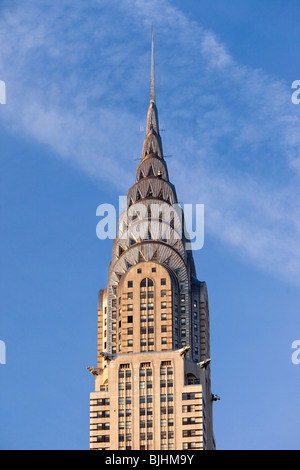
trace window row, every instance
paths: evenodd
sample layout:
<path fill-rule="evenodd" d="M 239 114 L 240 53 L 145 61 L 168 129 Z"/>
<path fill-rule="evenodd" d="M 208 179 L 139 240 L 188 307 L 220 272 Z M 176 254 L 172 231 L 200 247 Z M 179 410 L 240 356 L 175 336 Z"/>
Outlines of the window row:
<path fill-rule="evenodd" d="M 151 287 L 153 286 L 153 282 L 152 279 L 146 278 L 140 282 L 140 287 Z M 166 278 L 161 278 L 160 280 L 160 284 L 162 285 L 166 285 Z M 133 281 L 128 281 L 127 283 L 127 287 L 129 288 L 133 288 Z M 151 268 L 154 269 L 156 268 Z M 156 271 L 151 271 L 154 272 Z"/>
<path fill-rule="evenodd" d="M 110 403 L 109 399 L 107 398 L 103 398 L 105 399 L 97 399 L 96 405 L 99 406 L 109 405 Z"/>

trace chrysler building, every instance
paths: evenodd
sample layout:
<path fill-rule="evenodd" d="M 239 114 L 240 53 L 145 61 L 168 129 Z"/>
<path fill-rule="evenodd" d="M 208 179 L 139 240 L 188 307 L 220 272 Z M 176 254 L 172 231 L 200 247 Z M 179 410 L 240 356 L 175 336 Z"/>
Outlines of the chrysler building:
<path fill-rule="evenodd" d="M 197 279 L 191 246 L 185 230 L 184 215 L 178 201 L 174 185 L 170 182 L 161 139 L 155 93 L 154 47 L 152 30 L 151 59 L 150 101 L 147 117 L 147 126 L 141 160 L 137 168 L 135 182 L 127 193 L 127 206 L 119 218 L 117 235 L 113 243 L 112 258 L 108 271 L 107 287 L 99 291 L 98 304 L 98 339 L 97 366 L 88 368 L 95 378 L 95 391 L 90 394 L 90 450 L 211 450 L 215 448 L 213 431 L 212 406 L 215 399 L 211 391 L 211 375 L 208 295 L 206 284 Z"/>

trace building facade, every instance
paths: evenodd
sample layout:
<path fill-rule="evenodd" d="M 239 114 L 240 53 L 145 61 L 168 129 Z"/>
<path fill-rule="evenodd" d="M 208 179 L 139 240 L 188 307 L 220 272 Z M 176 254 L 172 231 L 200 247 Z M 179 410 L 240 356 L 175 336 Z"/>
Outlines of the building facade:
<path fill-rule="evenodd" d="M 193 256 L 185 229 L 184 214 L 178 203 L 175 188 L 169 180 L 167 165 L 164 157 L 155 96 L 154 51 L 152 32 L 150 102 L 147 118 L 147 127 L 141 160 L 137 168 L 135 184 L 127 191 L 127 206 L 118 221 L 118 233 L 113 243 L 112 260 L 109 267 L 107 287 L 99 292 L 98 307 L 98 367 L 88 369 L 95 377 L 95 391 L 90 394 L 90 449 L 101 450 L 210 450 L 215 448 L 213 433 L 212 406 L 214 398 L 211 392 L 210 357 L 209 312 L 207 285 L 197 279 Z"/>

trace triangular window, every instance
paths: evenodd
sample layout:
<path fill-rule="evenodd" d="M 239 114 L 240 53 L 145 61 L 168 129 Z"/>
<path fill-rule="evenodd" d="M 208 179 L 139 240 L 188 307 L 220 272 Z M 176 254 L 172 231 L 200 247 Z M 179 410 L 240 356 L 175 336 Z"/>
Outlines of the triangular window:
<path fill-rule="evenodd" d="M 158 261 L 158 252 L 156 249 L 151 260 L 152 261 Z"/>
<path fill-rule="evenodd" d="M 129 270 L 132 266 L 131 262 L 130 264 L 125 258 L 126 269 Z"/>
<path fill-rule="evenodd" d="M 148 227 L 148 231 L 147 238 L 148 240 L 152 240 L 152 235 L 150 229 L 150 227 Z"/>
<path fill-rule="evenodd" d="M 147 192 L 147 197 L 153 197 L 153 192 L 150 184 Z"/>
<path fill-rule="evenodd" d="M 152 164 L 149 169 L 147 177 L 148 176 L 149 177 L 150 176 L 154 176 L 154 174 L 153 169 Z"/>

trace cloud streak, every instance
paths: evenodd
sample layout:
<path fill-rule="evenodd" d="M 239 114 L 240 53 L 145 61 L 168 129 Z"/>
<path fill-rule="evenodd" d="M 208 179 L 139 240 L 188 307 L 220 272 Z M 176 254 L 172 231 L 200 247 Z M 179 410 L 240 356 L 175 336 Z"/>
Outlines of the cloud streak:
<path fill-rule="evenodd" d="M 135 163 L 133 157 L 141 152 L 142 137 L 138 135 L 139 124 L 144 124 L 148 102 L 150 57 L 150 25 L 154 20 L 156 41 L 157 97 L 161 120 L 165 120 L 167 131 L 163 138 L 165 152 L 175 155 L 168 166 L 181 201 L 206 204 L 206 230 L 248 262 L 294 283 L 300 284 L 299 212 L 300 124 L 296 106 L 291 103 L 289 87 L 261 70 L 254 70 L 236 61 L 214 33 L 187 18 L 167 1 L 93 1 L 88 3 L 79 0 L 75 5 L 68 1 L 63 3 L 32 1 L 27 9 L 19 7 L 4 9 L 0 23 L 0 39 L 3 46 L 0 55 L 0 65 L 8 90 L 6 112 L 2 114 L 2 123 L 52 148 L 55 153 L 94 177 L 116 185 L 116 189 L 123 193 L 133 183 Z"/>

